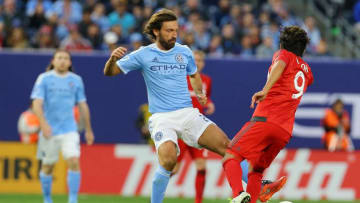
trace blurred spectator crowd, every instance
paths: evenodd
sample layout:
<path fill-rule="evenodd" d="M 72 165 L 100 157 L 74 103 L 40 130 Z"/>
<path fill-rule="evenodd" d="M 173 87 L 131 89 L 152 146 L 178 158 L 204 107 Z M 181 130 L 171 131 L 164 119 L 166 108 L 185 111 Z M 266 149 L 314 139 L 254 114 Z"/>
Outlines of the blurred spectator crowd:
<path fill-rule="evenodd" d="M 71 51 L 111 50 L 120 45 L 125 46 L 130 50 L 135 50 L 141 46 L 151 43 L 142 33 L 142 28 L 153 12 L 165 7 L 174 10 L 177 15 L 180 28 L 178 41 L 189 46 L 192 50 L 203 50 L 211 57 L 236 56 L 244 58 L 250 57 L 269 58 L 279 46 L 279 30 L 281 26 L 296 25 L 301 26 L 308 32 L 311 42 L 306 53 L 311 56 L 330 56 L 326 42 L 322 37 L 314 17 L 307 17 L 303 19 L 297 17 L 290 11 L 286 1 L 278 0 L 260 0 L 256 1 L 236 0 L 0 0 L 0 47 L 22 50 L 29 48 L 45 49 L 64 48 Z"/>

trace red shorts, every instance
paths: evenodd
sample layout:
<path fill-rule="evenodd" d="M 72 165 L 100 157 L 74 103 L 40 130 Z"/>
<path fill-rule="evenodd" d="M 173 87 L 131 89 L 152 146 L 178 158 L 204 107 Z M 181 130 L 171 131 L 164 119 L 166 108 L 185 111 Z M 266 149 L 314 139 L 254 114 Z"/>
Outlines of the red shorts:
<path fill-rule="evenodd" d="M 187 145 L 180 139 L 178 139 L 178 143 L 180 150 L 180 154 L 177 159 L 178 163 L 179 162 L 183 159 L 186 152 L 189 152 L 190 155 L 193 160 L 200 158 L 206 159 L 206 151 L 204 149 L 200 149 L 192 147 L 191 147 Z"/>
<path fill-rule="evenodd" d="M 252 166 L 254 171 L 261 172 L 268 168 L 271 163 L 275 158 L 280 151 L 280 150 L 284 148 L 290 139 L 291 135 L 279 126 L 268 122 L 256 121 L 250 121 L 245 124 L 232 140 L 229 147 L 228 152 L 234 155 L 240 161 L 246 159 L 250 162 Z"/>

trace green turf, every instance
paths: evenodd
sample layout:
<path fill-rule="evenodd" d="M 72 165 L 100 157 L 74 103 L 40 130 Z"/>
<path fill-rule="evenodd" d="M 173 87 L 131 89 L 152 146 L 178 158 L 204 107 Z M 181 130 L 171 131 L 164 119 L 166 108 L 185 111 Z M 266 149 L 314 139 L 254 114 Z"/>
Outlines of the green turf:
<path fill-rule="evenodd" d="M 79 195 L 79 203 L 150 203 L 149 198 L 143 197 L 125 197 L 106 195 Z M 0 203 L 42 203 L 42 196 L 40 195 L 11 194 L 0 194 Z M 164 200 L 164 203 L 193 203 L 194 201 L 193 199 L 179 198 L 168 198 Z M 293 203 L 350 203 L 350 201 L 304 201 L 293 201 Z M 63 195 L 54 195 L 53 197 L 54 203 L 67 203 L 67 196 Z M 203 201 L 203 203 L 227 203 L 227 200 L 212 199 Z M 279 203 L 281 200 L 272 200 L 268 203 Z M 360 201 L 351 201 L 353 203 L 360 203 Z"/>

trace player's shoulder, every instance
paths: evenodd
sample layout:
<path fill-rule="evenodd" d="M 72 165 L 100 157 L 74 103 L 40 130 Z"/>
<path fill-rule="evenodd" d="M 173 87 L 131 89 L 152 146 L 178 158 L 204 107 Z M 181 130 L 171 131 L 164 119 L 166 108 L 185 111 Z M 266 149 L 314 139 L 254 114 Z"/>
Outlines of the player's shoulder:
<path fill-rule="evenodd" d="M 81 76 L 73 72 L 69 72 L 68 75 L 69 73 L 69 77 L 71 77 L 77 80 L 82 80 Z"/>
<path fill-rule="evenodd" d="M 44 72 L 40 74 L 39 75 L 37 78 L 36 83 L 38 84 L 43 82 L 49 78 L 51 78 L 53 75 L 53 71 L 48 71 Z"/>
<path fill-rule="evenodd" d="M 175 49 L 176 49 L 183 52 L 188 53 L 192 53 L 191 49 L 186 45 L 181 44 L 179 43 L 175 43 Z"/>

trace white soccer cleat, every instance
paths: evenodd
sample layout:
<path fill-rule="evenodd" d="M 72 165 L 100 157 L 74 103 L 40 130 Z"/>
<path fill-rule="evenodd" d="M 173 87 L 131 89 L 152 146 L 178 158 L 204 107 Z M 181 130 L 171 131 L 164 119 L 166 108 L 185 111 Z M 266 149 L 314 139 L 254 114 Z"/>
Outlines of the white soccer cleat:
<path fill-rule="evenodd" d="M 251 197 L 249 193 L 245 192 L 241 192 L 240 195 L 239 195 L 231 200 L 230 203 L 249 203 L 251 199 Z"/>

